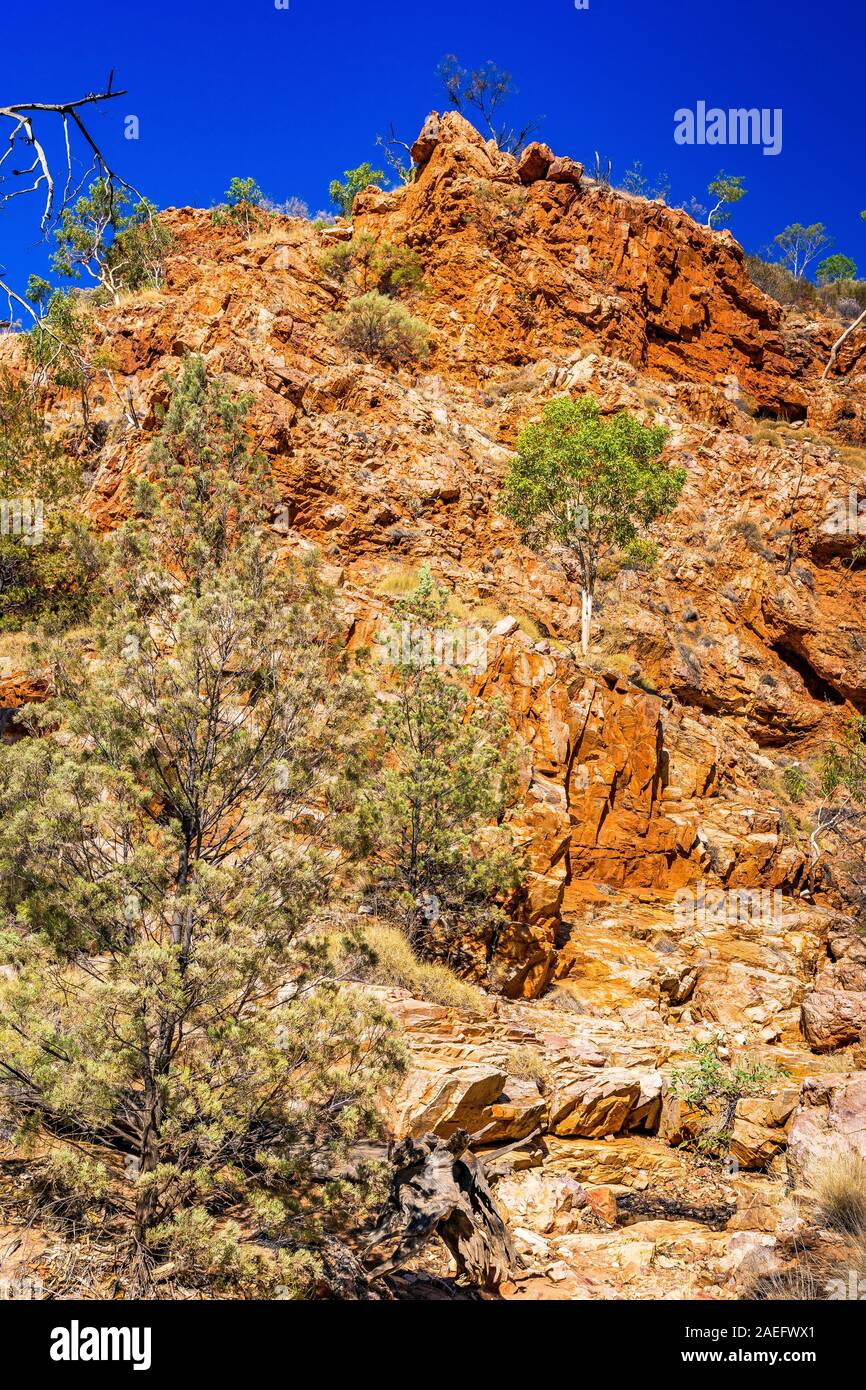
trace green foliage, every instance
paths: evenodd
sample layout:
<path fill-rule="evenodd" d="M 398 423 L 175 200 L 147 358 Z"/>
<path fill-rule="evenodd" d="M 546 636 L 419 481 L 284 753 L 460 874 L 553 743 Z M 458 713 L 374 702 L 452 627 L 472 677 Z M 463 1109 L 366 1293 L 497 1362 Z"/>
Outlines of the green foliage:
<path fill-rule="evenodd" d="M 591 603 L 601 553 L 612 546 L 625 555 L 641 538 L 640 533 L 675 506 L 687 476 L 684 468 L 668 466 L 660 458 L 667 436 L 663 426 L 646 427 L 625 411 L 605 421 L 596 400 L 588 395 L 576 401 L 560 398 L 545 405 L 541 420 L 529 425 L 518 438 L 516 456 L 505 479 L 499 502 L 500 510 L 519 526 L 529 544 L 541 548 L 556 543 L 577 556 L 583 594 Z M 588 619 L 581 634 L 585 653 L 588 645 Z"/>
<path fill-rule="evenodd" d="M 341 183 L 336 179 L 331 182 L 329 188 L 329 196 L 343 217 L 351 220 L 354 200 L 357 194 L 373 184 L 379 186 L 387 183 L 383 170 L 373 168 L 369 162 L 365 162 L 359 166 L 344 172 L 345 183 Z"/>
<path fill-rule="evenodd" d="M 711 1043 L 693 1042 L 688 1051 L 698 1059 L 691 1066 L 672 1069 L 670 1086 L 672 1094 L 694 1108 L 716 1118 L 715 1124 L 711 1121 L 698 1137 L 696 1145 L 700 1153 L 717 1158 L 723 1157 L 730 1146 L 738 1102 L 743 1098 L 764 1095 L 773 1084 L 786 1075 L 782 1069 L 768 1066 L 758 1061 L 727 1063 L 719 1055 L 719 1040 Z"/>
<path fill-rule="evenodd" d="M 421 266 L 417 256 L 410 248 L 391 244 L 377 239 L 367 232 L 362 232 L 346 242 L 339 242 L 325 252 L 320 261 L 321 269 L 328 275 L 351 286 L 355 293 L 361 295 L 374 291 L 391 296 L 421 288 L 423 279 Z"/>
<path fill-rule="evenodd" d="M 816 272 L 816 279 L 819 285 L 854 279 L 857 273 L 856 263 L 849 257 L 841 253 L 837 253 L 827 257 L 818 264 Z"/>
<path fill-rule="evenodd" d="M 796 764 L 792 764 L 785 767 L 782 774 L 782 780 L 785 791 L 790 800 L 796 803 L 801 802 L 808 786 L 808 778 L 803 768 Z"/>
<path fill-rule="evenodd" d="M 377 291 L 372 291 L 350 301 L 345 311 L 328 314 L 325 321 L 330 332 L 346 347 L 371 359 L 396 365 L 427 356 L 429 349 L 429 329 L 423 321 L 412 316 L 403 306 Z"/>
<path fill-rule="evenodd" d="M 308 920 L 333 875 L 322 837 L 339 794 L 338 767 L 352 755 L 366 707 L 362 688 L 345 671 L 331 601 L 311 566 L 277 566 L 260 530 L 262 475 L 241 442 L 244 408 L 207 380 L 200 360 L 188 360 L 173 386 L 149 485 L 138 492 L 145 514 L 124 528 L 105 578 L 108 596 L 95 628 L 96 652 L 88 657 L 68 641 L 48 650 L 56 695 L 33 719 L 62 738 L 25 739 L 5 752 L 0 768 L 0 959 L 14 968 L 0 976 L 0 1104 L 8 1120 L 33 1132 L 50 1125 L 57 1149 L 114 1150 L 113 1221 L 130 1236 L 121 1272 L 127 1292 L 148 1294 L 153 1261 L 172 1261 L 179 1283 L 213 1292 L 310 1291 L 320 1243 L 340 1231 L 376 1191 L 373 1174 L 348 1184 L 335 1176 L 352 1144 L 377 1128 L 377 1096 L 402 1063 L 388 1020 L 375 1002 L 340 991 Z M 121 1177 L 117 1151 L 132 1153 L 136 1171 Z"/>
<path fill-rule="evenodd" d="M 209 380 L 202 358 L 189 356 L 177 379 L 165 378 L 170 394 L 159 435 L 151 449 L 152 477 L 138 481 L 135 488 L 135 507 L 141 522 L 136 533 L 158 527 L 161 552 L 183 581 L 201 590 L 211 569 L 221 567 L 234 549 L 253 536 L 278 506 L 278 496 L 263 455 L 249 453 L 246 421 L 252 398 L 246 395 L 230 396 L 218 382 Z"/>
<path fill-rule="evenodd" d="M 835 793 L 846 795 L 859 806 L 866 806 L 866 717 L 858 716 L 847 723 L 841 743 L 831 745 L 824 757 L 821 770 L 821 787 L 825 796 L 831 796 Z"/>
<path fill-rule="evenodd" d="M 747 194 L 743 184 L 743 176 L 730 176 L 721 171 L 708 186 L 708 192 L 717 202 L 708 215 L 708 226 L 719 225 L 729 220 L 731 214 L 725 209 L 725 205 L 735 205 Z"/>
<path fill-rule="evenodd" d="M 806 268 L 819 253 L 831 244 L 832 239 L 827 234 L 823 224 L 817 223 L 807 226 L 797 223 L 788 226 L 773 239 L 778 248 L 782 262 L 794 277 L 798 279 L 802 278 Z"/>
<path fill-rule="evenodd" d="M 781 304 L 800 307 L 817 305 L 818 300 L 817 291 L 810 281 L 804 278 L 795 277 L 785 265 L 767 261 L 756 255 L 747 254 L 745 258 L 746 267 L 753 283 L 760 289 Z"/>
<path fill-rule="evenodd" d="M 41 280 L 34 284 L 31 276 L 31 289 L 44 309 L 39 321 L 30 331 L 27 337 L 26 351 L 37 372 L 37 379 L 49 381 L 59 388 L 78 391 L 85 434 L 90 430 L 90 390 L 94 374 L 91 355 L 92 322 L 79 298 L 71 292 L 55 291 L 46 299 Z"/>
<path fill-rule="evenodd" d="M 254 229 L 260 225 L 265 201 L 262 191 L 252 177 L 242 178 L 234 176 L 225 194 L 225 203 L 213 208 L 211 215 L 212 221 L 218 224 L 227 220 L 235 223 L 243 230 L 244 236 L 248 239 Z"/>
<path fill-rule="evenodd" d="M 500 823 L 514 788 L 517 749 L 499 705 L 479 703 L 472 707 L 466 691 L 433 671 L 402 667 L 397 670 L 395 688 L 382 701 L 368 767 L 343 826 L 343 843 L 366 861 L 379 902 L 398 913 L 409 938 L 428 956 L 448 949 L 455 926 L 489 927 L 501 919 L 493 900 L 519 883 L 520 867 L 509 830 Z M 420 617 L 429 614 L 429 596 L 421 599 Z"/>
<path fill-rule="evenodd" d="M 55 234 L 58 244 L 52 263 L 56 273 L 80 281 L 83 271 L 117 302 L 120 290 L 149 286 L 158 287 L 162 282 L 165 254 L 170 241 L 170 234 L 159 225 L 154 204 L 142 199 L 127 213 L 131 199 L 105 179 L 96 179 L 73 206 L 64 208 Z"/>
<path fill-rule="evenodd" d="M 80 468 L 48 436 L 34 394 L 4 371 L 0 373 L 0 496 L 8 506 L 13 500 L 41 508 L 40 534 L 0 535 L 0 630 L 14 630 L 35 623 L 56 631 L 83 619 L 91 609 L 98 582 L 101 549 L 74 505 L 81 490 Z"/>

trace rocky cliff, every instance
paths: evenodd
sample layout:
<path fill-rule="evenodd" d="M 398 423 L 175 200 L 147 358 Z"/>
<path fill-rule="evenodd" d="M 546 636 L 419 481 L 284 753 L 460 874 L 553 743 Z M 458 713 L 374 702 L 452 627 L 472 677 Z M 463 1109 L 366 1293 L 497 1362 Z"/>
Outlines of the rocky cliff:
<path fill-rule="evenodd" d="M 488 635 L 474 694 L 501 697 L 528 752 L 513 825 L 531 870 L 507 926 L 475 959 L 475 978 L 491 992 L 482 1017 L 392 995 L 417 1062 L 395 1112 L 395 1128 L 410 1133 L 468 1128 L 485 1153 L 516 1145 L 501 1163 L 500 1197 L 517 1224 L 527 1267 L 523 1295 L 732 1293 L 743 1260 L 782 1258 L 799 1225 L 787 1192 L 810 1152 L 866 1122 L 862 1036 L 866 1021 L 866 957 L 844 885 L 815 863 L 805 819 L 783 794 L 783 770 L 814 756 L 852 714 L 866 710 L 866 576 L 854 557 L 860 532 L 832 521 L 862 486 L 866 452 L 866 334 L 849 338 L 828 381 L 821 380 L 835 326 L 784 311 L 751 284 L 734 238 L 698 227 L 684 212 L 593 183 L 575 163 L 535 144 L 516 162 L 453 114 L 429 117 L 414 150 L 420 174 L 407 188 L 358 196 L 353 229 L 414 250 L 424 271 L 414 310 L 431 326 L 431 355 L 422 367 L 393 370 L 353 358 L 326 332 L 325 315 L 343 305 L 346 290 L 319 267 L 323 252 L 352 232 L 276 216 L 252 239 L 192 208 L 163 214 L 173 238 L 165 285 L 95 311 L 98 338 L 118 391 L 95 399 L 102 443 L 92 456 L 86 511 L 106 529 L 124 513 L 124 480 L 144 468 L 166 373 L 189 351 L 253 396 L 252 427 L 281 488 L 272 528 L 287 552 L 317 546 L 336 591 L 350 648 L 370 646 L 405 578 L 426 564 Z M 651 574 L 624 569 L 602 578 L 588 663 L 575 646 L 581 610 L 564 560 L 529 553 L 495 501 L 517 433 L 551 397 L 590 391 L 609 413 L 621 408 L 669 429 L 668 453 L 688 470 L 680 505 L 661 531 L 659 563 Z M 709 1182 L 676 1148 L 689 1123 L 669 1094 L 669 1071 L 694 1039 L 720 1034 L 787 1072 L 768 1098 L 740 1102 L 732 1144 L 738 1172 Z M 40 693 L 7 662 L 0 670 L 0 705 L 9 710 Z M 512 1074 L 513 1049 L 530 1047 L 547 1058 L 545 1080 Z M 60 391 L 52 402 L 51 422 L 61 433 L 74 419 L 75 401 Z M 0 359 L 20 366 L 20 346 L 6 337 Z M 138 428 L 117 408 L 126 397 Z"/>

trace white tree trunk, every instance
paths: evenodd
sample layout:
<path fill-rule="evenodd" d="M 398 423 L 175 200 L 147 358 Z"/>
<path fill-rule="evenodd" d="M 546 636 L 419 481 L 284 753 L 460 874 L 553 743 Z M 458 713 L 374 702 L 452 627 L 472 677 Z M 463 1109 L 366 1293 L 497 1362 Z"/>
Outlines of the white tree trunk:
<path fill-rule="evenodd" d="M 590 628 L 593 602 L 591 593 L 585 589 L 581 589 L 581 648 L 583 656 L 587 658 L 589 650 Z"/>
<path fill-rule="evenodd" d="M 826 366 L 822 374 L 822 380 L 826 379 L 835 361 L 840 347 L 845 341 L 866 318 L 866 309 L 864 309 L 857 319 L 843 332 L 833 346 Z"/>

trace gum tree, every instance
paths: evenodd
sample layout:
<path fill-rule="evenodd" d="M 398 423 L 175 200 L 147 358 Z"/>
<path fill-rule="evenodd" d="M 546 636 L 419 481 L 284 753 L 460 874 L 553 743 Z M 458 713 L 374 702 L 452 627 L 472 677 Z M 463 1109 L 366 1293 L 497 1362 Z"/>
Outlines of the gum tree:
<path fill-rule="evenodd" d="M 807 267 L 818 254 L 831 245 L 832 238 L 827 235 L 824 224 L 818 223 L 807 226 L 796 223 L 788 226 L 773 239 L 779 248 L 781 261 L 796 279 L 802 279 Z"/>
<path fill-rule="evenodd" d="M 329 195 L 343 217 L 351 221 L 354 200 L 357 195 L 371 185 L 380 185 L 385 178 L 384 171 L 375 168 L 367 161 L 357 167 L 344 172 L 345 184 L 336 179 L 331 182 L 329 188 Z"/>
<path fill-rule="evenodd" d="M 667 436 L 664 426 L 646 427 L 625 411 L 605 421 L 596 400 L 590 394 L 578 400 L 558 399 L 545 405 L 542 418 L 526 428 L 518 438 L 516 455 L 507 474 L 499 500 L 500 510 L 519 527 L 527 543 L 540 550 L 555 545 L 577 558 L 581 588 L 581 650 L 588 655 L 594 593 L 601 554 L 610 547 L 643 560 L 652 559 L 655 549 L 642 534 L 661 516 L 674 509 L 686 478 L 685 468 L 668 466 L 661 458 Z"/>
<path fill-rule="evenodd" d="M 711 228 L 729 220 L 731 214 L 726 210 L 726 205 L 735 205 L 747 194 L 743 184 L 743 176 L 728 176 L 721 170 L 719 174 L 708 186 L 708 193 L 717 200 L 708 214 L 706 226 Z"/>
<path fill-rule="evenodd" d="M 121 289 L 134 289 L 147 284 L 157 287 L 162 281 L 164 256 L 170 239 L 168 232 L 158 224 L 154 205 L 143 199 L 126 212 L 131 200 L 120 190 L 114 190 L 105 179 L 97 179 L 74 205 L 64 208 L 55 234 L 58 244 L 53 260 L 53 269 L 66 278 L 80 280 L 83 273 L 91 278 L 118 303 Z"/>

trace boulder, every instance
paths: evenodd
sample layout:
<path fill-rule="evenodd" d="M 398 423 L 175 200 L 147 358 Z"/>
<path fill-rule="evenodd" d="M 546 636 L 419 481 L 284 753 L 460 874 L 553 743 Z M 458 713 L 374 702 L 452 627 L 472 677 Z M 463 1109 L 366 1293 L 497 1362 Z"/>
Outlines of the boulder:
<path fill-rule="evenodd" d="M 566 1234 L 579 1228 L 580 1214 L 588 1206 L 588 1194 L 579 1182 L 567 1173 L 545 1171 L 534 1169 L 499 1181 L 496 1185 L 495 1196 L 508 1221 L 513 1225 L 529 1229 L 544 1236 L 551 1234 Z"/>
<path fill-rule="evenodd" d="M 857 1041 L 866 1025 L 866 992 L 821 988 L 813 991 L 807 995 L 802 1004 L 802 1026 L 804 1035 L 812 1048 L 818 1052 L 827 1052 Z"/>
<path fill-rule="evenodd" d="M 553 158 L 548 168 L 546 177 L 549 181 L 580 186 L 583 177 L 584 166 L 571 158 L 565 157 Z"/>
<path fill-rule="evenodd" d="M 410 150 L 410 156 L 415 164 L 422 167 L 429 161 L 439 141 L 440 135 L 440 123 L 438 113 L 433 112 L 428 115 L 420 132 Z"/>
<path fill-rule="evenodd" d="M 549 167 L 554 160 L 553 152 L 547 145 L 539 142 L 531 142 L 524 150 L 518 162 L 518 176 L 523 184 L 528 184 L 544 179 L 547 175 Z"/>
<path fill-rule="evenodd" d="M 490 1108 L 501 1096 L 506 1077 L 505 1072 L 495 1067 L 482 1064 L 457 1065 L 441 1071 L 415 1070 L 405 1079 L 395 1102 L 396 1114 L 395 1128 L 399 1137 L 416 1137 L 431 1133 L 447 1139 L 462 1128 L 471 1135 L 490 1120 Z"/>
<path fill-rule="evenodd" d="M 551 978 L 556 954 L 553 921 L 532 923 L 509 920 L 498 934 L 488 973 L 489 988 L 507 998 L 535 998 L 542 993 Z"/>
<path fill-rule="evenodd" d="M 866 1070 L 839 1077 L 809 1078 L 804 1082 L 790 1129 L 788 1151 L 788 1169 L 795 1182 L 803 1181 L 812 1165 L 835 1154 L 853 1151 L 866 1158 Z"/>
<path fill-rule="evenodd" d="M 507 1076 L 498 1067 L 481 1063 L 457 1063 L 439 1070 L 423 1067 L 410 1072 L 396 1097 L 394 1127 L 397 1137 L 418 1137 L 428 1133 L 447 1140 L 459 1130 L 468 1132 L 473 1147 L 522 1140 L 546 1124 L 547 1104 L 534 1081 Z"/>
<path fill-rule="evenodd" d="M 652 1128 L 657 1119 L 661 1093 L 661 1077 L 659 1073 L 643 1073 L 623 1068 L 611 1067 L 599 1072 L 590 1072 L 555 1090 L 551 1103 L 550 1128 L 555 1135 L 601 1138 L 639 1127 Z"/>

